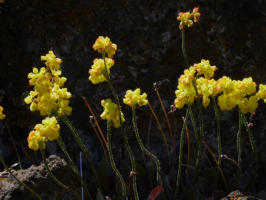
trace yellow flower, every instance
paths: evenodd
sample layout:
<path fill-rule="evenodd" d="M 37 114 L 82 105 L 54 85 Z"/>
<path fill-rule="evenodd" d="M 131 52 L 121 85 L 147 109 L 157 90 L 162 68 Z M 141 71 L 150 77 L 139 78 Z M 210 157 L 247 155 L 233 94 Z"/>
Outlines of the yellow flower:
<path fill-rule="evenodd" d="M 254 95 L 255 96 L 252 96 L 248 98 L 243 98 L 239 103 L 239 108 L 242 113 L 245 114 L 249 112 L 250 113 L 254 113 L 258 106 L 257 99 L 258 98 Z"/>
<path fill-rule="evenodd" d="M 179 29 L 181 30 L 185 27 L 188 26 L 186 27 L 191 27 L 193 24 L 192 17 L 194 21 L 194 23 L 197 23 L 199 20 L 200 15 L 199 11 L 199 7 L 196 7 L 194 8 L 192 13 L 188 12 L 179 12 L 177 19 L 179 21 L 180 21 Z"/>
<path fill-rule="evenodd" d="M 236 105 L 237 107 L 238 101 L 235 97 L 233 93 L 229 93 L 231 94 L 223 94 L 218 97 L 218 104 L 219 106 L 222 111 L 225 110 L 232 110 Z"/>
<path fill-rule="evenodd" d="M 196 23 L 199 22 L 200 13 L 199 12 L 199 7 L 195 7 L 193 10 L 192 14 L 191 14 L 194 19 L 195 24 Z"/>
<path fill-rule="evenodd" d="M 37 124 L 34 128 L 35 130 L 39 132 L 41 136 L 46 138 L 50 141 L 57 140 L 59 136 L 59 132 L 60 126 L 57 121 L 55 117 L 46 117 L 43 121 L 42 119 L 42 124 Z"/>
<path fill-rule="evenodd" d="M 30 104 L 30 109 L 33 113 L 33 111 L 39 111 L 42 116 L 50 115 L 50 114 L 54 113 L 60 116 L 65 114 L 70 115 L 72 110 L 69 106 L 69 100 L 71 97 L 71 93 L 67 91 L 67 88 L 62 88 L 67 79 L 64 77 L 60 77 L 61 73 L 60 67 L 61 59 L 56 58 L 52 51 L 50 51 L 46 56 L 42 56 L 41 59 L 46 61 L 46 68 L 42 67 L 39 71 L 35 66 L 32 72 L 28 74 L 29 82 L 30 86 L 34 86 L 34 90 L 30 92 L 28 96 L 24 100 L 26 104 Z"/>
<path fill-rule="evenodd" d="M 4 119 L 5 118 L 5 114 L 3 114 L 3 108 L 4 107 L 0 106 L 0 119 Z"/>
<path fill-rule="evenodd" d="M 141 92 L 140 88 L 138 88 L 133 91 L 131 90 L 127 90 L 125 95 L 125 99 L 124 97 L 123 102 L 131 107 L 135 106 L 137 103 L 139 106 L 143 106 L 147 104 L 148 102 L 147 98 L 147 94 L 146 93 L 140 94 Z"/>
<path fill-rule="evenodd" d="M 28 138 L 27 139 L 28 143 L 28 147 L 33 150 L 36 151 L 39 149 L 43 150 L 44 149 L 46 148 L 46 143 L 47 139 L 45 137 L 41 136 L 40 132 L 35 130 L 32 130 L 29 134 Z"/>
<path fill-rule="evenodd" d="M 211 61 L 202 59 L 200 63 L 194 64 L 194 69 L 197 71 L 198 75 L 202 75 L 203 74 L 206 79 L 209 79 L 213 77 L 214 73 L 214 72 L 217 68 L 216 66 L 212 66 L 211 67 L 210 62 Z"/>
<path fill-rule="evenodd" d="M 120 122 L 119 113 L 121 114 L 121 117 L 122 123 L 125 122 L 124 116 L 122 112 L 121 113 L 119 109 L 118 105 L 112 102 L 111 99 L 101 100 L 101 104 L 104 108 L 104 109 L 103 113 L 99 116 L 104 120 L 108 120 L 112 121 L 115 128 L 119 128 L 121 126 Z"/>
<path fill-rule="evenodd" d="M 106 75 L 107 76 L 110 74 L 110 69 L 114 64 L 114 60 L 110 58 L 105 58 L 105 64 L 103 59 L 94 59 L 93 64 L 91 67 L 91 69 L 89 71 L 90 77 L 89 75 L 89 80 L 94 84 L 96 84 L 107 81 Z M 107 73 L 107 75 L 106 72 L 105 65 L 106 63 Z"/>
<path fill-rule="evenodd" d="M 213 81 L 206 79 L 202 77 L 201 77 L 196 80 L 196 83 L 199 96 L 202 96 L 203 100 L 202 103 L 204 107 L 207 107 L 209 105 L 210 101 L 209 96 L 213 96 L 214 92 L 214 85 L 215 83 Z"/>
<path fill-rule="evenodd" d="M 266 85 L 260 84 L 259 86 L 259 90 L 256 94 L 256 96 L 260 99 L 264 100 L 264 103 L 266 103 Z"/>
<path fill-rule="evenodd" d="M 110 59 L 111 58 L 114 56 L 114 55 L 117 49 L 117 45 L 111 42 L 110 38 L 108 37 L 99 36 L 96 40 L 94 44 L 93 43 L 93 48 L 94 50 L 99 52 L 100 53 L 106 53 Z"/>
<path fill-rule="evenodd" d="M 53 51 L 50 50 L 45 56 L 41 56 L 41 60 L 43 61 L 47 61 L 45 63 L 47 68 L 51 70 L 53 74 L 54 73 L 57 72 L 54 70 L 58 70 L 60 69 L 60 65 L 62 62 L 63 61 L 59 58 L 56 58 L 55 53 L 54 55 Z"/>
<path fill-rule="evenodd" d="M 193 21 L 191 19 L 192 16 L 191 16 L 190 12 L 179 12 L 177 19 L 179 22 L 180 20 L 180 25 L 179 27 L 181 31 L 185 26 L 190 27 L 193 25 Z"/>

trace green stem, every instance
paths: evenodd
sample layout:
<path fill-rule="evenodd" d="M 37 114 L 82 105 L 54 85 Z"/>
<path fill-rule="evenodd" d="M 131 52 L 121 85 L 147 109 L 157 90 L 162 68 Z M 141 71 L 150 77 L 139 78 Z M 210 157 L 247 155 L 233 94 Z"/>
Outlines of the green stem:
<path fill-rule="evenodd" d="M 216 119 L 217 129 L 218 150 L 218 165 L 221 169 L 221 159 L 222 149 L 221 140 L 220 125 L 220 121 L 219 112 L 215 98 L 216 97 L 212 97 L 214 107 Z"/>
<path fill-rule="evenodd" d="M 237 142 L 238 158 L 238 163 L 240 167 L 239 166 L 241 172 L 242 170 L 241 165 L 242 159 L 241 154 L 242 156 L 242 144 L 241 140 L 242 134 L 242 127 L 243 123 L 242 114 L 239 108 L 239 128 L 237 136 Z"/>
<path fill-rule="evenodd" d="M 250 129 L 249 124 L 246 119 L 244 115 L 242 113 L 242 118 L 245 126 L 248 133 L 251 146 L 253 153 L 255 157 L 257 169 L 258 168 L 259 160 L 258 162 L 258 157 L 255 144 L 254 137 L 252 131 Z"/>
<path fill-rule="evenodd" d="M 89 191 L 86 183 L 81 176 L 78 169 L 72 160 L 70 156 L 62 139 L 60 135 L 59 138 L 58 137 L 57 142 L 59 146 L 65 155 L 68 162 L 72 170 L 76 175 L 81 182 L 81 183 L 87 194 L 90 200 L 92 200 L 93 199 Z"/>
<path fill-rule="evenodd" d="M 41 196 L 36 192 L 24 183 L 17 178 L 12 172 L 7 165 L 0 151 L 0 160 L 3 165 L 5 169 L 18 183 L 23 186 L 34 195 L 37 199 L 42 200 Z"/>
<path fill-rule="evenodd" d="M 107 72 L 107 68 L 105 60 L 105 55 L 103 52 L 102 56 L 104 61 L 105 68 L 105 72 L 108 74 L 106 76 L 108 85 L 111 91 L 117 105 L 118 105 L 119 109 L 119 118 L 121 126 L 121 131 L 126 148 L 129 154 L 130 159 L 132 167 L 132 171 L 135 172 L 136 172 L 136 166 L 135 159 L 133 155 L 133 153 L 128 141 L 127 134 L 126 134 L 124 126 L 122 122 L 122 118 L 121 113 L 122 111 L 118 96 L 111 82 L 111 80 L 109 75 Z M 133 175 L 132 181 L 133 183 L 133 189 L 135 200 L 139 200 L 138 192 L 137 190 L 136 177 L 137 179 L 136 175 Z"/>
<path fill-rule="evenodd" d="M 98 173 L 97 173 L 96 169 L 92 160 L 89 152 L 85 145 L 82 141 L 73 125 L 72 124 L 67 117 L 67 116 L 64 115 L 59 118 L 67 127 L 68 127 L 70 131 L 77 143 L 80 147 L 86 158 L 90 165 L 92 171 L 95 177 L 97 184 L 100 189 L 102 189 L 102 188 Z"/>
<path fill-rule="evenodd" d="M 185 29 L 184 27 L 181 31 L 182 41 L 182 52 L 185 59 L 185 63 L 187 68 L 189 67 L 188 57 L 187 56 L 185 42 Z"/>
<path fill-rule="evenodd" d="M 176 187 L 174 195 L 174 199 L 177 199 L 177 196 L 178 192 L 181 179 L 182 167 L 183 151 L 184 134 L 186 123 L 187 118 L 189 113 L 189 107 L 186 112 L 185 118 L 184 118 L 183 122 L 183 126 L 181 132 L 180 138 L 179 153 L 178 171 L 177 176 Z"/>
<path fill-rule="evenodd" d="M 44 150 L 40 150 L 44 163 L 46 169 L 49 175 L 53 180 L 53 181 L 65 190 L 70 192 L 74 192 L 73 193 L 76 197 L 77 199 L 81 199 L 81 197 L 74 191 L 60 181 L 54 176 L 49 167 L 47 162 L 46 157 Z"/>
<path fill-rule="evenodd" d="M 107 122 L 107 136 L 108 150 L 110 161 L 112 167 L 116 175 L 119 179 L 121 183 L 122 192 L 122 196 L 125 197 L 127 192 L 126 189 L 126 185 L 123 178 L 121 174 L 117 168 L 115 164 L 115 163 L 112 151 L 111 144 L 111 131 L 112 123 L 109 119 Z"/>
<path fill-rule="evenodd" d="M 145 147 L 143 143 L 139 134 L 136 120 L 136 106 L 133 106 L 132 109 L 132 120 L 135 133 L 138 143 L 142 151 L 144 152 L 152 158 L 156 165 L 156 170 L 157 168 L 156 173 L 157 174 L 156 176 L 158 184 L 162 186 L 162 183 L 160 173 L 160 162 L 158 158 L 146 148 Z"/>

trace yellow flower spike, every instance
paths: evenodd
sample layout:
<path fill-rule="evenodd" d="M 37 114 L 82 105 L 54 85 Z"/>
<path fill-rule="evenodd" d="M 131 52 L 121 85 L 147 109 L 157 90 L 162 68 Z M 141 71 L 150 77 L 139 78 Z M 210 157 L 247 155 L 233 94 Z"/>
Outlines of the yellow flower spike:
<path fill-rule="evenodd" d="M 60 126 L 57 121 L 55 117 L 46 117 L 43 121 L 42 119 L 42 124 L 40 124 L 36 125 L 34 129 L 40 132 L 40 135 L 47 138 L 50 141 L 57 140 L 59 136 L 59 132 Z"/>
<path fill-rule="evenodd" d="M 122 123 L 125 122 L 124 116 L 122 112 L 120 112 L 118 105 L 112 102 L 111 99 L 101 100 L 101 104 L 104 108 L 104 109 L 103 113 L 99 116 L 104 120 L 108 120 L 112 121 L 113 124 L 115 128 L 119 128 L 121 125 L 120 123 L 119 112 L 121 113 L 122 121 Z"/>
<path fill-rule="evenodd" d="M 123 98 L 123 103 L 124 103 L 130 106 L 131 107 L 135 106 L 137 103 L 139 106 L 143 106 L 147 104 L 148 104 L 147 95 L 146 93 L 140 94 L 141 92 L 140 88 L 138 88 L 133 91 L 131 90 L 127 90 L 125 96 L 124 100 Z"/>
<path fill-rule="evenodd" d="M 260 84 L 259 86 L 259 90 L 256 94 L 256 96 L 260 99 L 264 100 L 264 103 L 266 103 L 266 85 Z"/>
<path fill-rule="evenodd" d="M 216 66 L 212 66 L 211 67 L 210 62 L 211 61 L 202 59 L 200 63 L 194 64 L 194 69 L 197 71 L 198 75 L 202 75 L 203 74 L 206 79 L 209 79 L 213 77 L 214 73 L 214 72 L 217 68 Z"/>
<path fill-rule="evenodd" d="M 106 77 L 105 76 L 106 71 L 103 59 L 94 59 L 93 64 L 91 67 L 91 69 L 89 71 L 90 77 L 89 75 L 89 80 L 94 84 L 96 84 L 107 81 Z M 108 76 L 110 73 L 110 69 L 114 64 L 114 60 L 110 58 L 105 58 L 105 60 Z"/>
<path fill-rule="evenodd" d="M 112 58 L 114 55 L 117 49 L 117 45 L 111 42 L 110 38 L 108 37 L 99 36 L 96 40 L 94 44 L 93 43 L 93 48 L 94 50 L 100 52 L 98 53 L 103 53 L 107 54 L 109 58 Z"/>
<path fill-rule="evenodd" d="M 195 23 L 199 22 L 200 13 L 199 12 L 199 7 L 196 7 L 194 8 L 192 13 L 188 12 L 179 12 L 178 15 L 177 20 L 180 21 L 179 29 L 181 30 L 185 27 L 191 27 L 193 24 L 192 18 L 194 20 L 194 24 Z"/>
<path fill-rule="evenodd" d="M 44 150 L 46 147 L 46 143 L 47 139 L 45 137 L 41 136 L 40 132 L 35 130 L 32 130 L 29 134 L 28 138 L 27 139 L 28 143 L 28 147 L 33 150 L 36 151 L 40 149 L 40 150 Z"/>
<path fill-rule="evenodd" d="M 52 71 L 54 70 L 58 70 L 60 69 L 60 65 L 62 62 L 63 61 L 59 58 L 56 58 L 55 53 L 54 55 L 53 51 L 49 51 L 48 54 L 44 55 L 46 56 L 41 56 L 41 60 L 43 61 L 47 61 L 45 63 L 46 67 Z"/>
<path fill-rule="evenodd" d="M 197 23 L 199 22 L 200 13 L 199 12 L 199 7 L 195 7 L 193 10 L 192 14 L 191 14 L 194 19 L 194 22 Z"/>
<path fill-rule="evenodd" d="M 239 103 L 239 107 L 240 111 L 244 114 L 249 113 L 254 113 L 258 106 L 257 99 L 258 98 L 254 95 L 255 96 L 252 96 L 248 98 L 243 98 Z"/>
<path fill-rule="evenodd" d="M 3 114 L 3 108 L 4 107 L 0 106 L 0 119 L 4 119 L 5 118 L 5 114 Z"/>

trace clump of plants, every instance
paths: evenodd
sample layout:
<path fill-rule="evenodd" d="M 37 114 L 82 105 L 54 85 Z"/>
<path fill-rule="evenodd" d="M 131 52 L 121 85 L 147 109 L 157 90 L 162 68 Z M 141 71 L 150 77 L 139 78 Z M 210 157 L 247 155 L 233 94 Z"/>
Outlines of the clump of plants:
<path fill-rule="evenodd" d="M 155 85 L 156 92 L 160 101 L 169 130 L 169 135 L 172 142 L 171 150 L 169 147 L 167 137 L 161 126 L 160 121 L 151 106 L 146 93 L 142 93 L 140 88 L 127 90 L 124 99 L 120 99 L 112 82 L 110 74 L 115 62 L 113 58 L 118 47 L 107 37 L 99 36 L 93 45 L 93 49 L 100 54 L 100 58 L 95 58 L 89 72 L 89 80 L 94 84 L 106 84 L 110 89 L 112 96 L 99 102 L 104 109 L 100 116 L 102 120 L 106 120 L 106 132 L 102 130 L 89 104 L 86 102 L 92 114 L 97 126 L 95 130 L 104 149 L 108 151 L 109 162 L 114 174 L 118 179 L 121 193 L 113 194 L 107 194 L 102 185 L 103 181 L 100 177 L 100 171 L 96 168 L 89 151 L 67 116 L 71 115 L 72 109 L 69 105 L 71 94 L 64 85 L 68 78 L 62 76 L 61 64 L 62 60 L 54 55 L 53 51 L 49 51 L 45 56 L 41 56 L 41 60 L 45 62 L 45 66 L 40 68 L 34 67 L 32 72 L 28 74 L 29 84 L 33 89 L 24 100 L 29 105 L 32 112 L 39 112 L 44 118 L 41 123 L 34 126 L 28 137 L 28 147 L 34 151 L 40 151 L 46 168 L 53 181 L 68 192 L 74 194 L 77 199 L 94 199 L 98 191 L 97 200 L 101 194 L 110 196 L 109 199 L 132 199 L 139 200 L 144 195 L 139 193 L 138 178 L 138 172 L 135 159 L 136 153 L 132 149 L 128 137 L 128 131 L 125 125 L 126 120 L 121 106 L 122 102 L 130 107 L 132 112 L 132 121 L 135 137 L 139 148 L 152 162 L 156 168 L 154 186 L 151 190 L 149 199 L 177 199 L 186 184 L 196 184 L 199 175 L 203 147 L 208 146 L 204 141 L 203 107 L 212 106 L 216 117 L 217 147 L 218 151 L 217 156 L 213 154 L 219 170 L 223 177 L 222 154 L 222 144 L 220 122 L 220 112 L 233 109 L 237 106 L 239 113 L 239 129 L 237 135 L 236 147 L 238 153 L 237 164 L 241 173 L 242 153 L 242 133 L 244 128 L 247 130 L 255 161 L 259 163 L 254 138 L 251 129 L 251 123 L 246 119 L 247 115 L 253 115 L 258 107 L 261 100 L 266 104 L 266 85 L 260 84 L 258 88 L 251 76 L 240 80 L 234 80 L 229 77 L 225 76 L 217 80 L 213 78 L 217 67 L 211 64 L 209 60 L 204 59 L 192 65 L 189 61 L 185 43 L 185 32 L 195 24 L 199 22 L 200 15 L 198 6 L 191 12 L 180 12 L 177 18 L 182 40 L 182 50 L 185 61 L 184 74 L 180 75 L 175 93 L 176 97 L 174 103 L 173 112 L 185 108 L 186 110 L 183 120 L 183 126 L 178 136 L 179 146 L 177 164 L 169 161 L 169 165 L 175 165 L 176 172 L 175 185 L 169 186 L 164 176 L 170 172 L 163 171 L 158 157 L 144 143 L 139 133 L 137 122 L 137 109 L 148 104 L 161 132 L 168 151 L 170 160 L 170 151 L 177 151 L 168 115 L 161 100 L 157 86 Z M 46 160 L 46 143 L 55 141 L 64 153 L 69 165 L 80 181 L 81 186 L 85 192 L 76 191 L 56 178 L 50 170 Z M 93 187 L 87 184 L 86 177 L 83 177 L 73 161 L 61 136 L 60 129 L 61 124 L 66 125 L 88 161 L 95 183 Z M 195 161 L 189 183 L 182 181 L 184 163 L 183 150 L 185 133 L 188 133 L 188 120 L 191 121 L 195 142 L 196 152 Z M 128 172 L 129 179 L 123 176 L 115 160 L 112 148 L 112 129 L 119 129 L 129 158 L 131 168 Z M 43 199 L 40 195 L 16 178 L 9 169 L 0 153 L 0 161 L 12 176 L 38 199 Z M 199 114 L 196 118 L 192 108 L 194 103 Z M 3 109 L 0 105 L 0 119 L 4 119 Z M 199 120 L 199 128 L 195 123 Z"/>

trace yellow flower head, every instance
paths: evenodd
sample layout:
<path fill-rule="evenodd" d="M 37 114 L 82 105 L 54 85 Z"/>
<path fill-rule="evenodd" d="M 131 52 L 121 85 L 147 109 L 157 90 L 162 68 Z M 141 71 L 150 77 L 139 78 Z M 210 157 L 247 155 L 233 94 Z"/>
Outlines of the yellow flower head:
<path fill-rule="evenodd" d="M 3 114 L 3 108 L 4 107 L 0 106 L 0 119 L 4 119 L 5 118 L 5 114 Z"/>
<path fill-rule="evenodd" d="M 101 104 L 104 108 L 104 110 L 103 113 L 99 116 L 104 120 L 108 120 L 112 121 L 113 124 L 115 128 L 119 128 L 121 126 L 120 122 L 119 113 L 121 114 L 122 122 L 122 123 L 125 122 L 124 116 L 122 112 L 120 112 L 118 105 L 112 102 L 111 99 L 101 100 Z"/>
<path fill-rule="evenodd" d="M 192 13 L 188 12 L 179 12 L 177 19 L 179 21 L 180 21 L 179 29 L 181 30 L 185 27 L 191 27 L 193 24 L 193 19 L 195 24 L 196 23 L 199 21 L 200 14 L 199 11 L 199 7 L 196 7 L 194 8 Z"/>
<path fill-rule="evenodd" d="M 254 113 L 258 106 L 257 99 L 258 98 L 254 95 L 248 98 L 244 98 L 240 101 L 238 105 L 239 105 L 239 107 L 240 111 L 244 114 L 249 113 Z"/>
<path fill-rule="evenodd" d="M 139 106 L 143 106 L 147 104 L 148 102 L 147 98 L 147 94 L 146 93 L 140 94 L 141 92 L 140 88 L 138 88 L 133 91 L 131 90 L 127 90 L 126 94 L 125 95 L 125 99 L 124 97 L 123 102 L 131 107 L 135 106 L 137 103 Z"/>
<path fill-rule="evenodd" d="M 196 83 L 199 96 L 202 96 L 203 100 L 202 103 L 204 107 L 207 107 L 209 105 L 210 101 L 209 96 L 214 96 L 215 92 L 216 94 L 215 87 L 215 80 L 211 79 L 211 80 L 201 77 L 196 80 Z"/>
<path fill-rule="evenodd" d="M 193 10 L 192 14 L 191 14 L 194 19 L 195 24 L 196 23 L 199 22 L 200 13 L 199 12 L 199 7 L 195 7 Z"/>
<path fill-rule="evenodd" d="M 209 79 L 213 77 L 214 73 L 214 72 L 217 68 L 216 66 L 212 66 L 211 67 L 210 62 L 211 61 L 202 59 L 200 63 L 194 64 L 194 69 L 197 71 L 198 75 L 202 75 L 203 74 L 206 79 Z"/>
<path fill-rule="evenodd" d="M 37 149 L 44 150 L 46 147 L 46 143 L 47 139 L 45 137 L 41 136 L 40 132 L 36 130 L 32 130 L 29 134 L 28 138 L 27 139 L 28 143 L 28 147 L 33 150 L 35 151 L 39 150 Z"/>
<path fill-rule="evenodd" d="M 264 103 L 266 103 L 266 85 L 260 84 L 259 86 L 259 90 L 256 94 L 256 96 L 260 99 L 264 100 Z"/>
<path fill-rule="evenodd" d="M 108 76 L 110 73 L 110 69 L 114 64 L 114 60 L 110 58 L 105 58 L 105 59 L 105 64 L 103 59 L 94 59 L 93 64 L 91 67 L 91 69 L 89 71 L 90 77 L 89 75 L 89 80 L 94 84 L 96 84 L 107 81 L 107 80 L 106 76 Z M 106 63 L 107 73 L 109 74 L 106 74 L 106 68 L 105 70 L 105 65 Z"/>
<path fill-rule="evenodd" d="M 53 51 L 49 51 L 48 54 L 44 55 L 46 56 L 41 56 L 41 60 L 46 61 L 45 63 L 47 68 L 51 70 L 51 71 L 58 70 L 60 69 L 60 65 L 62 62 L 63 61 L 59 58 L 56 58 L 55 53 L 54 55 Z"/>
<path fill-rule="evenodd" d="M 34 67 L 32 72 L 28 74 L 29 82 L 30 86 L 34 86 L 34 90 L 30 92 L 28 96 L 24 100 L 26 104 L 30 104 L 30 109 L 33 113 L 33 111 L 39 111 L 42 116 L 50 115 L 54 112 L 59 116 L 66 114 L 70 116 L 72 109 L 69 105 L 69 100 L 71 97 L 71 93 L 67 91 L 67 88 L 62 88 L 67 79 L 64 77 L 60 77 L 61 73 L 60 67 L 61 59 L 56 58 L 52 51 L 48 51 L 50 52 L 45 56 L 41 56 L 42 60 L 46 60 L 47 68 L 42 67 L 40 70 Z"/>
<path fill-rule="evenodd" d="M 93 48 L 94 50 L 99 52 L 100 53 L 106 53 L 110 59 L 111 58 L 114 56 L 114 55 L 117 49 L 117 45 L 111 42 L 110 38 L 108 37 L 99 36 L 96 40 L 94 44 L 93 43 Z"/>
<path fill-rule="evenodd" d="M 46 117 L 43 121 L 42 119 L 42 124 L 38 124 L 33 128 L 37 131 L 41 133 L 40 134 L 41 136 L 46 138 L 50 141 L 57 140 L 59 136 L 60 125 L 58 123 L 55 117 Z"/>

